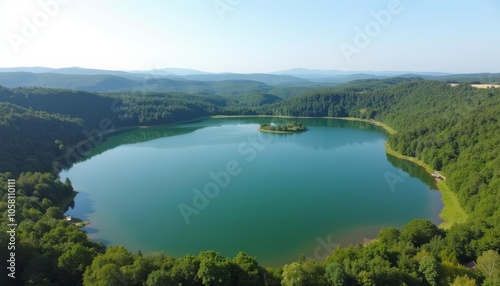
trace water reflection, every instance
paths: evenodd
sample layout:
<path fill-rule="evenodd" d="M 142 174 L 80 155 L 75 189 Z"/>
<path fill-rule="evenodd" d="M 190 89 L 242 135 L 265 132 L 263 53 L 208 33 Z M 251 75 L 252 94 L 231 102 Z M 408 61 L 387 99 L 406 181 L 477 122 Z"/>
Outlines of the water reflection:
<path fill-rule="evenodd" d="M 398 187 L 398 192 L 390 192 L 383 172 L 397 173 L 400 169 L 425 182 L 429 177 L 407 162 L 384 157 L 384 144 L 387 136 L 376 126 L 363 122 L 323 119 L 298 119 L 311 130 L 300 134 L 282 135 L 257 132 L 259 123 L 273 122 L 280 125 L 294 119 L 282 118 L 231 118 L 208 120 L 179 125 L 135 129 L 109 138 L 95 150 L 93 154 L 103 154 L 60 174 L 70 177 L 80 194 L 74 199 L 79 210 L 72 210 L 74 215 L 93 222 L 87 230 L 93 239 L 108 243 L 123 244 L 132 250 L 155 251 L 162 250 L 178 256 L 211 248 L 231 257 L 241 249 L 256 256 L 265 264 L 281 265 L 290 261 L 300 252 L 315 251 L 319 237 L 325 241 L 329 237 L 337 243 L 348 243 L 371 237 L 375 233 L 358 229 L 390 225 L 398 228 L 405 222 L 416 217 L 430 218 L 439 211 L 433 202 L 439 200 L 437 192 L 428 192 L 429 188 L 418 180 L 408 176 Z M 242 175 L 230 177 L 217 195 L 213 197 L 191 217 L 192 223 L 186 224 L 179 209 L 180 203 L 196 207 L 201 196 L 195 189 L 204 192 L 204 187 L 215 181 L 211 173 L 220 174 L 230 159 L 241 163 Z M 272 143 L 258 151 L 247 138 L 254 137 L 272 138 Z M 248 161 L 249 150 L 256 153 L 257 159 Z"/>
<path fill-rule="evenodd" d="M 124 132 L 120 134 L 107 138 L 104 142 L 96 147 L 87 157 L 88 158 L 98 155 L 108 150 L 115 148 L 119 146 L 133 144 L 150 141 L 156 139 L 181 135 L 193 132 L 203 127 L 179 126 L 161 126 L 159 127 L 155 127 L 137 128 L 131 131 Z"/>
<path fill-rule="evenodd" d="M 434 190 L 438 190 L 435 179 L 430 175 L 427 172 L 424 168 L 410 161 L 398 158 L 390 154 L 386 153 L 386 157 L 389 162 L 395 167 L 402 170 L 406 173 L 413 177 L 418 179 L 427 185 L 430 189 Z"/>
<path fill-rule="evenodd" d="M 83 220 L 84 221 L 88 221 L 90 220 L 89 216 L 90 214 L 95 212 L 94 203 L 95 202 L 90 199 L 90 195 L 88 193 L 79 191 L 77 190 L 78 192 L 76 196 L 75 196 L 72 204 L 68 210 L 66 211 L 66 215 L 69 215 Z M 79 207 L 75 208 L 75 206 L 76 205 Z"/>
<path fill-rule="evenodd" d="M 379 133 L 383 129 L 367 122 L 335 119 L 315 118 L 288 118 L 266 117 L 251 117 L 249 118 L 214 118 L 180 125 L 158 126 L 129 130 L 114 134 L 106 139 L 86 155 L 82 162 L 119 146 L 147 142 L 158 139 L 191 133 L 209 127 L 221 127 L 228 128 L 229 136 L 237 133 L 237 129 L 230 129 L 238 124 L 241 129 L 245 125 L 256 130 L 260 124 L 266 123 L 285 124 L 293 120 L 300 121 L 310 129 L 314 130 L 319 128 L 324 129 L 328 128 L 347 129 L 353 129 L 355 132 L 350 136 L 339 137 L 332 140 L 327 134 L 321 135 L 310 136 L 306 133 L 302 134 L 283 134 L 275 135 L 264 133 L 260 135 L 265 137 L 274 136 L 279 136 L 286 139 L 291 143 L 316 150 L 331 150 L 341 146 L 349 145 L 354 146 L 360 145 L 366 142 L 366 136 L 356 130 L 368 131 Z M 220 144 L 220 140 L 228 138 L 214 138 L 208 137 L 202 142 L 190 142 L 190 144 L 197 145 L 201 145 Z M 184 139 L 181 146 L 177 146 L 175 141 L 169 143 L 167 148 L 178 147 L 187 147 Z M 157 144 L 148 144 L 143 146 L 158 148 Z M 355 135 L 359 133 L 359 138 Z"/>

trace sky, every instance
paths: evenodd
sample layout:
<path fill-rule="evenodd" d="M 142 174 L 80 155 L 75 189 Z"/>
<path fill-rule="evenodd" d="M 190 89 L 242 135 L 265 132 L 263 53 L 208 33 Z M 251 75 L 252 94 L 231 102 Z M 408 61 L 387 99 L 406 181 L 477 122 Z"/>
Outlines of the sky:
<path fill-rule="evenodd" d="M 58 68 L 75 66 L 111 70 L 147 70 L 176 67 L 212 72 L 264 73 L 297 68 L 354 71 L 407 71 L 459 73 L 500 72 L 500 0 L 471 1 L 391 0 L 352 1 L 330 0 L 121 0 L 0 0 L 0 67 L 25 67 L 40 66 Z"/>

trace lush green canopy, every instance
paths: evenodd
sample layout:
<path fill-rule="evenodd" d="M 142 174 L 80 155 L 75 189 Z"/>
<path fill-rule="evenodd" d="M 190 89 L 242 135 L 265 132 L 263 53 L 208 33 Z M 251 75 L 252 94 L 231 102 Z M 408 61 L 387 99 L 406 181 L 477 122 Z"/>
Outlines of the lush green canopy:
<path fill-rule="evenodd" d="M 287 87 L 280 90 L 251 91 L 239 97 L 226 94 L 141 93 L 137 92 L 103 94 L 38 88 L 0 88 L 0 172 L 12 172 L 0 174 L 0 245 L 8 245 L 7 223 L 7 180 L 15 177 L 18 191 L 16 205 L 17 234 L 16 257 L 16 281 L 3 274 L 0 285 L 308 285 L 402 285 L 478 285 L 484 281 L 485 285 L 494 285 L 499 282 L 500 222 L 500 91 L 494 88 L 476 89 L 464 84 L 453 87 L 444 82 L 397 78 L 382 80 L 361 80 L 337 88 L 321 89 Z M 398 131 L 389 137 L 388 145 L 403 154 L 417 157 L 437 170 L 441 170 L 449 186 L 469 215 L 468 222 L 443 230 L 424 220 L 411 221 L 400 230 L 391 228 L 381 229 L 377 240 L 368 244 L 338 248 L 323 262 L 302 259 L 274 269 L 261 267 L 255 258 L 241 252 L 232 260 L 210 250 L 177 258 L 158 253 L 144 255 L 131 253 L 123 247 L 111 246 L 106 249 L 102 244 L 90 241 L 84 231 L 63 219 L 63 209 L 68 204 L 73 193 L 71 182 L 61 182 L 56 179 L 60 158 L 66 159 L 62 167 L 82 158 L 67 155 L 97 145 L 108 132 L 131 126 L 171 123 L 216 114 L 249 114 L 303 116 L 348 116 L 386 123 Z M 473 271 L 462 265 L 476 260 L 479 271 Z M 9 251 L 4 246 L 0 250 L 1 257 L 8 257 Z"/>

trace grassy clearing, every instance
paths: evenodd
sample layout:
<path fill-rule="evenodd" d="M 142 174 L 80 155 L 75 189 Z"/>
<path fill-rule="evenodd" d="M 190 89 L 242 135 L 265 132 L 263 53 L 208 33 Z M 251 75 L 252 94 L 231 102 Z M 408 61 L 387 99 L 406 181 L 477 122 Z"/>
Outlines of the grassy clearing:
<path fill-rule="evenodd" d="M 460 205 L 458 199 L 454 193 L 450 189 L 447 185 L 445 181 L 440 181 L 437 185 L 442 194 L 442 199 L 444 206 L 442 211 L 440 214 L 440 218 L 444 220 L 444 222 L 438 226 L 444 229 L 449 229 L 453 224 L 458 223 L 463 223 L 467 220 L 468 216 L 467 214 Z"/>

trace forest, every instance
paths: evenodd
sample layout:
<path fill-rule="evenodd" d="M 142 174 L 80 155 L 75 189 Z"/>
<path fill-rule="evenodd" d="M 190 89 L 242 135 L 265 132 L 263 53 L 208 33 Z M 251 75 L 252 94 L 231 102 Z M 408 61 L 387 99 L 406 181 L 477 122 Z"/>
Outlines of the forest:
<path fill-rule="evenodd" d="M 124 92 L 102 93 L 32 87 L 26 88 L 0 88 L 0 191 L 0 213 L 0 245 L 8 245 L 7 220 L 7 180 L 15 177 L 17 186 L 16 219 L 18 223 L 16 252 L 18 264 L 14 284 L 4 273 L 0 279 L 0 285 L 500 285 L 500 148 L 500 89 L 476 89 L 465 83 L 452 87 L 448 83 L 417 78 L 391 78 L 378 80 L 360 80 L 332 88 L 286 88 L 278 96 L 267 91 L 249 93 L 245 95 L 189 94 L 174 92 Z M 457 196 L 468 217 L 466 222 L 442 229 L 427 221 L 418 219 L 408 222 L 402 229 L 382 228 L 376 239 L 367 244 L 337 248 L 323 261 L 309 260 L 298 253 L 296 262 L 273 268 L 259 265 L 256 258 L 242 252 L 230 259 L 208 249 L 198 254 L 175 257 L 160 253 L 132 253 L 121 246 L 106 246 L 90 240 L 83 230 L 62 216 L 74 192 L 70 181 L 59 182 L 54 164 L 60 158 L 64 158 L 82 142 L 99 143 L 108 133 L 135 126 L 173 123 L 214 115 L 231 115 L 235 114 L 329 117 L 353 117 L 385 123 L 398 132 L 389 136 L 388 145 L 402 154 L 418 158 L 444 175 L 446 184 Z M 8 257 L 7 247 L 1 247 L 2 257 Z M 472 260 L 477 264 L 473 269 L 469 267 Z"/>

